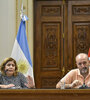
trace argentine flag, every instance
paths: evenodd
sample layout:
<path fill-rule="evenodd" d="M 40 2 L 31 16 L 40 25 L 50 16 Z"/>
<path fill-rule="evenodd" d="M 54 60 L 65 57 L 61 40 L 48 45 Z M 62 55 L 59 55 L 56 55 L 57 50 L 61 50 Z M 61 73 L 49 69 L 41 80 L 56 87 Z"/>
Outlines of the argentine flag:
<path fill-rule="evenodd" d="M 90 49 L 89 47 L 88 56 L 90 62 Z"/>
<path fill-rule="evenodd" d="M 16 37 L 12 52 L 11 57 L 15 59 L 17 63 L 19 72 L 23 73 L 26 77 L 29 75 L 33 78 L 34 81 L 33 72 L 33 68 L 31 59 L 29 51 L 29 49 L 27 41 L 26 32 L 26 28 L 25 21 L 28 19 L 27 16 L 23 15 L 22 19 L 21 20 L 21 21 L 17 35 L 17 37 Z"/>

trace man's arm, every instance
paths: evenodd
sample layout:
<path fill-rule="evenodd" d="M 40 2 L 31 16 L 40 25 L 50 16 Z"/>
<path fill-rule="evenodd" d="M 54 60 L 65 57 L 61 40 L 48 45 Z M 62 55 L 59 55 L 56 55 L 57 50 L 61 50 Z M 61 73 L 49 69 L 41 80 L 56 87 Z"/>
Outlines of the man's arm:
<path fill-rule="evenodd" d="M 64 88 L 69 89 L 74 88 L 78 88 L 83 85 L 82 84 L 79 80 L 75 80 L 70 84 L 64 84 Z M 62 84 L 62 83 L 63 82 L 59 81 L 56 86 L 56 88 L 61 88 Z"/>
<path fill-rule="evenodd" d="M 64 84 L 65 82 L 65 88 L 71 88 L 71 85 L 73 78 L 72 79 L 74 71 L 72 70 L 69 72 L 57 83 L 56 88 L 61 88 L 63 82 Z"/>
<path fill-rule="evenodd" d="M 62 84 L 64 84 L 64 88 L 72 88 L 72 84 L 67 84 L 63 83 L 60 81 L 59 81 L 56 86 L 57 90 L 59 88 L 61 88 Z"/>

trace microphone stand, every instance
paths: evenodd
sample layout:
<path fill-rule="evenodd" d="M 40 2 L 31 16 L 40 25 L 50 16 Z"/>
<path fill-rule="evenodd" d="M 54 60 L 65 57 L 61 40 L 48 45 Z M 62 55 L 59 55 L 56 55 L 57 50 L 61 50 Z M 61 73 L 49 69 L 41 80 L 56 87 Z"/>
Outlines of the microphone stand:
<path fill-rule="evenodd" d="M 84 78 L 83 85 L 79 88 L 81 89 L 85 89 L 89 87 L 86 85 L 85 84 L 85 79 L 88 73 L 88 69 L 89 68 L 85 67 L 81 70 L 81 74 Z"/>
<path fill-rule="evenodd" d="M 82 87 L 85 88 L 86 87 L 85 82 L 85 78 L 84 76 L 84 81 Z"/>
<path fill-rule="evenodd" d="M 85 84 L 85 76 L 84 78 L 83 85 L 78 89 L 85 89 L 89 87 L 86 85 Z"/>

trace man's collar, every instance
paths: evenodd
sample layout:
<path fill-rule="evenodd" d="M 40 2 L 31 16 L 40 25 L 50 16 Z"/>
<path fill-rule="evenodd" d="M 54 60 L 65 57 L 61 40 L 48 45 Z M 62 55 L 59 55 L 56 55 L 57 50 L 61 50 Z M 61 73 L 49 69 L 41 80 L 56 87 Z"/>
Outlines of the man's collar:
<path fill-rule="evenodd" d="M 79 68 L 77 71 L 78 71 L 78 75 L 81 75 L 80 72 Z"/>

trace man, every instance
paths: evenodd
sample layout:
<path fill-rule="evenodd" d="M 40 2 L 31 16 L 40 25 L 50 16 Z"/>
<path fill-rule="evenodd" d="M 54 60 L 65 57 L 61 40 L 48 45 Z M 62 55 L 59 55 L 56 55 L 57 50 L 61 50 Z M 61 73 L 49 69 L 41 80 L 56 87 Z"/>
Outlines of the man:
<path fill-rule="evenodd" d="M 64 83 L 64 87 L 67 88 L 79 88 L 83 86 L 85 86 L 90 87 L 90 71 L 89 62 L 88 55 L 84 53 L 81 53 L 76 56 L 76 61 L 77 69 L 74 69 L 72 70 L 68 73 L 57 83 L 56 88 L 61 88 L 62 84 L 63 83 Z"/>

